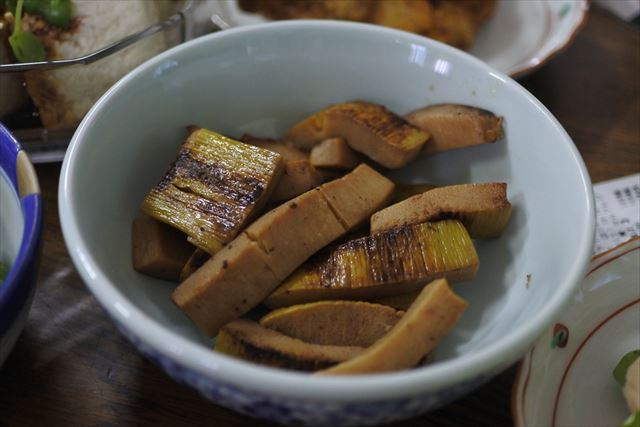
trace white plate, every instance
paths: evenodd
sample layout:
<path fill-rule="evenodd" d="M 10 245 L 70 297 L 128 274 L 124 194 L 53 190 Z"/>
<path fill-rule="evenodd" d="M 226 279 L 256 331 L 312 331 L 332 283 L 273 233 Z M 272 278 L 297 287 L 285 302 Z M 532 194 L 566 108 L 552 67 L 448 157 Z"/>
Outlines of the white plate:
<path fill-rule="evenodd" d="M 588 273 L 571 305 L 554 326 L 543 335 L 521 363 L 514 387 L 512 402 L 515 425 L 520 427 L 539 426 L 619 426 L 629 415 L 620 387 L 613 378 L 612 371 L 622 356 L 629 351 L 640 348 L 640 238 L 637 237 L 607 252 L 594 257 Z"/>
<path fill-rule="evenodd" d="M 571 43 L 576 33 L 586 21 L 589 5 L 588 0 L 499 0 L 493 17 L 480 28 L 470 53 L 497 69 L 511 76 L 520 77 L 537 69 L 546 63 L 550 58 L 559 53 Z M 212 21 L 221 28 L 249 25 L 265 22 L 265 18 L 256 14 L 246 13 L 238 7 L 236 0 L 220 0 L 212 3 Z"/>

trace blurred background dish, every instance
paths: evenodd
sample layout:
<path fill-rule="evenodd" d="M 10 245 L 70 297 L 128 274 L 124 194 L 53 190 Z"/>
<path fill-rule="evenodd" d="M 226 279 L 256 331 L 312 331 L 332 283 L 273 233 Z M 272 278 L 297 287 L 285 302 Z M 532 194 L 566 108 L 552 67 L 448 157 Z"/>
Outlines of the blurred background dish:
<path fill-rule="evenodd" d="M 519 1 L 491 0 L 328 0 L 311 2 L 304 0 L 273 1 L 269 0 L 152 0 L 113 1 L 87 0 L 61 0 L 61 4 L 70 3 L 71 19 L 65 26 L 53 24 L 31 9 L 27 10 L 22 19 L 23 30 L 34 33 L 46 49 L 46 61 L 70 59 L 103 49 L 108 45 L 173 17 L 182 27 L 166 26 L 161 33 L 140 41 L 121 52 L 106 55 L 111 57 L 95 63 L 54 70 L 35 70 L 22 73 L 2 73 L 2 65 L 17 61 L 7 41 L 13 29 L 12 7 L 18 0 L 2 0 L 0 6 L 0 91 L 4 96 L 0 98 L 0 117 L 21 141 L 34 163 L 61 161 L 75 127 L 100 95 L 128 71 L 155 54 L 192 38 L 220 29 L 263 22 L 268 19 L 316 18 L 352 20 L 375 23 L 421 34 L 468 51 L 502 72 L 517 77 L 532 72 L 569 45 L 588 15 L 588 0 L 567 0 L 551 2 L 541 0 Z M 37 3 L 26 1 L 25 5 Z"/>
<path fill-rule="evenodd" d="M 556 1 L 534 0 L 522 1 L 500 0 L 433 0 L 360 1 L 326 0 L 322 2 L 255 0 L 222 0 L 217 3 L 218 7 L 214 14 L 214 22 L 222 28 L 260 23 L 267 19 L 320 18 L 346 19 L 375 23 L 418 33 L 466 50 L 495 68 L 513 77 L 521 76 L 534 71 L 569 45 L 587 18 L 589 4 L 587 0 L 562 0 Z"/>
<path fill-rule="evenodd" d="M 588 273 L 572 303 L 554 325 L 544 333 L 520 364 L 512 395 L 512 407 L 515 425 L 519 427 L 552 426 L 622 425 L 629 413 L 621 388 L 612 375 L 612 371 L 624 354 L 640 348 L 640 255 L 640 238 L 637 237 L 593 258 Z"/>
<path fill-rule="evenodd" d="M 102 1 L 98 0 L 61 0 L 57 5 L 66 5 L 66 20 L 50 16 L 49 10 L 35 7 L 43 2 L 3 0 L 0 5 L 0 88 L 4 96 L 0 97 L 0 119 L 15 133 L 35 163 L 61 160 L 74 130 L 88 110 L 107 89 L 128 72 L 149 58 L 169 48 L 198 35 L 214 30 L 208 10 L 210 3 L 196 3 L 192 0 L 177 1 L 161 0 Z M 15 36 L 17 4 L 22 4 L 21 25 L 22 33 L 35 37 L 35 43 L 43 49 L 43 55 L 18 58 L 23 48 L 16 48 L 9 40 Z M 98 52 L 99 61 L 84 60 L 79 65 L 71 66 L 63 62 L 93 56 Z M 15 71 L 8 67 L 27 62 L 23 66 L 26 71 Z"/>
<path fill-rule="evenodd" d="M 41 237 L 42 203 L 38 181 L 35 171 L 27 156 L 11 133 L 0 122 L 0 305 L 0 367 L 8 355 L 25 325 L 36 287 L 36 278 L 40 255 L 39 250 Z"/>

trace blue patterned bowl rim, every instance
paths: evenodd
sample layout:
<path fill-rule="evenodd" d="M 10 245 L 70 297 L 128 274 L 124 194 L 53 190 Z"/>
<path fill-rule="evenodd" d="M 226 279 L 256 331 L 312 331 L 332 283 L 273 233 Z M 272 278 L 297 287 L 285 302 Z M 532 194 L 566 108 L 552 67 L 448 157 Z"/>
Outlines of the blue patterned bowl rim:
<path fill-rule="evenodd" d="M 27 291 L 24 287 L 35 285 L 24 279 L 32 274 L 35 267 L 34 262 L 38 255 L 39 244 L 41 236 L 42 214 L 42 205 L 40 191 L 37 176 L 34 168 L 20 144 L 4 124 L 0 123 L 0 166 L 8 178 L 11 187 L 20 200 L 21 207 L 24 220 L 24 228 L 21 242 L 17 256 L 11 266 L 2 286 L 0 286 L 0 321 L 5 312 L 15 310 L 16 299 L 20 295 L 26 295 Z"/>

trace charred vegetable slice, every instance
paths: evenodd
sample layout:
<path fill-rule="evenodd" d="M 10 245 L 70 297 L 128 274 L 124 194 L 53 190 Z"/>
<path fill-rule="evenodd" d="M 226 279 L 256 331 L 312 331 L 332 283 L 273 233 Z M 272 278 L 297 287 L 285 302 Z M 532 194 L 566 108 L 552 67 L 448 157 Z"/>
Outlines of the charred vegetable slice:
<path fill-rule="evenodd" d="M 366 102 L 349 102 L 335 105 L 324 110 L 318 112 L 297 124 L 288 131 L 287 138 L 300 147 L 309 150 L 325 139 L 338 137 L 343 138 L 352 149 L 362 153 L 383 166 L 390 168 L 399 168 L 405 165 L 416 156 L 429 137 L 429 133 L 419 129 L 380 105 Z"/>
<path fill-rule="evenodd" d="M 215 350 L 231 356 L 269 366 L 306 371 L 314 371 L 327 368 L 354 357 L 362 352 L 364 348 L 351 346 L 331 346 L 308 343 L 282 334 L 276 331 L 261 326 L 257 323 L 249 320 L 240 319 L 229 323 L 222 327 L 216 339 Z"/>
<path fill-rule="evenodd" d="M 359 374 L 394 371 L 414 367 L 424 356 L 433 351 L 442 338 L 447 334 L 461 316 L 468 304 L 453 292 L 444 278 L 433 282 L 426 286 L 409 309 L 391 331 L 359 355 L 347 361 L 321 372 L 329 375 L 344 374 Z"/>
<path fill-rule="evenodd" d="M 269 307 L 279 307 L 328 299 L 365 299 L 411 292 L 423 287 L 425 282 L 444 276 L 453 281 L 473 278 L 479 265 L 478 257 L 470 237 L 464 226 L 458 220 L 445 220 L 433 223 L 425 223 L 397 228 L 345 243 L 300 268 L 269 296 L 265 302 Z"/>
<path fill-rule="evenodd" d="M 217 252 L 226 243 L 232 240 L 246 223 L 257 213 L 267 200 L 280 178 L 283 164 L 280 154 L 236 141 L 205 129 L 199 129 L 192 132 L 180 150 L 176 160 L 163 178 L 150 192 L 143 201 L 142 210 L 150 216 L 176 227 L 190 236 L 190 241 L 211 254 Z"/>
<path fill-rule="evenodd" d="M 403 313 L 388 306 L 359 301 L 321 301 L 313 303 L 302 304 L 275 310 L 260 319 L 260 324 L 265 327 L 276 330 L 284 334 L 310 343 L 326 345 L 339 345 L 368 347 L 388 332 L 401 317 Z"/>
<path fill-rule="evenodd" d="M 472 238 L 490 238 L 498 236 L 506 226 L 510 218 L 512 207 L 506 196 L 507 185 L 503 183 L 484 183 L 480 184 L 469 184 L 440 187 L 412 197 L 384 209 L 371 216 L 371 234 L 376 233 L 403 225 L 453 218 L 458 219 L 466 226 Z"/>

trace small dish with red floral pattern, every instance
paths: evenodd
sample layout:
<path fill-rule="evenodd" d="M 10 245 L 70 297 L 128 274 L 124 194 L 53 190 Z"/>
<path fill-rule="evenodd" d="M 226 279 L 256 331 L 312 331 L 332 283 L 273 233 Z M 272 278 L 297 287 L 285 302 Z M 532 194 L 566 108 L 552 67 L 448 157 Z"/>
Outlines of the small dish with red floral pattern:
<path fill-rule="evenodd" d="M 640 236 L 626 242 L 594 257 L 587 274 L 571 304 L 553 326 L 545 332 L 521 362 L 512 393 L 512 407 L 514 423 L 518 427 L 541 426 L 621 426 L 629 414 L 620 386 L 611 373 L 623 355 L 630 351 L 640 349 Z"/>

